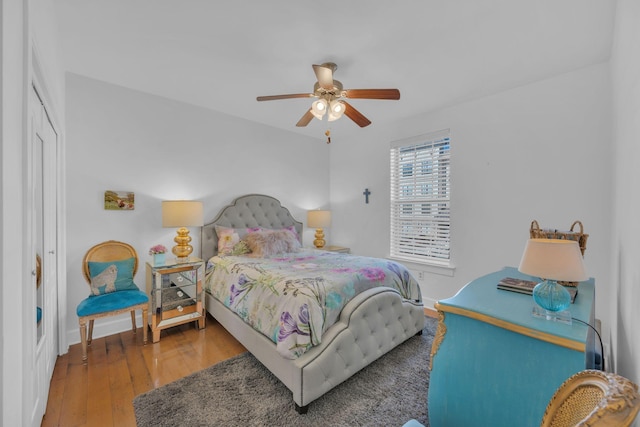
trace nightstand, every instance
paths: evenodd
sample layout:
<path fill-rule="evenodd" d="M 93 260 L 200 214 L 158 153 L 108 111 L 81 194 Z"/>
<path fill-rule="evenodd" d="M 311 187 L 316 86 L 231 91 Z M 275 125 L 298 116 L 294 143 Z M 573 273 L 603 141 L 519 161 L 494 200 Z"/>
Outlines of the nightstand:
<path fill-rule="evenodd" d="M 149 297 L 149 313 L 151 317 L 150 325 L 152 332 L 152 342 L 159 342 L 161 330 L 189 322 L 196 322 L 199 329 L 205 328 L 205 315 L 202 290 L 202 282 L 204 278 L 204 263 L 201 259 L 192 257 L 185 262 L 176 262 L 174 258 L 169 259 L 162 265 L 157 266 L 147 262 L 146 267 L 146 291 Z"/>
<path fill-rule="evenodd" d="M 335 252 L 344 253 L 350 253 L 350 248 L 338 246 L 330 245 L 331 246 L 326 246 L 322 248 L 323 250 Z"/>

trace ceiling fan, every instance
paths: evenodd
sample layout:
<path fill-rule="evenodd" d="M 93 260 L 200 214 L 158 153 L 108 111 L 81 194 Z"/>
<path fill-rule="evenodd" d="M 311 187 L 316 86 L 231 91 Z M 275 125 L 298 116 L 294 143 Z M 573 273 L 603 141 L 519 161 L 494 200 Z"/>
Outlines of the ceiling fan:
<path fill-rule="evenodd" d="M 334 63 L 328 62 L 320 65 L 312 65 L 318 82 L 314 84 L 313 93 L 305 93 L 265 96 L 258 96 L 256 101 L 265 101 L 296 98 L 318 98 L 312 104 L 311 108 L 307 111 L 297 123 L 296 126 L 301 127 L 307 126 L 314 117 L 320 120 L 327 114 L 328 121 L 335 121 L 344 114 L 361 127 L 368 126 L 372 122 L 344 99 L 369 99 L 396 100 L 400 99 L 400 93 L 398 89 L 344 89 L 341 82 L 332 78 L 338 66 Z"/>

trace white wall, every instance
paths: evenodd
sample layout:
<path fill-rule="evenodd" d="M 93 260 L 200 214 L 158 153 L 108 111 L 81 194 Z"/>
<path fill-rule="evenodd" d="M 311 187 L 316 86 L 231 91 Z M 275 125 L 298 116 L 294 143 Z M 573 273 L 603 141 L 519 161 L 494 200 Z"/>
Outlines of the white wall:
<path fill-rule="evenodd" d="M 267 194 L 278 198 L 298 220 L 306 222 L 306 210 L 325 207 L 329 200 L 329 151 L 325 142 L 239 119 L 221 113 L 142 93 L 72 74 L 67 74 L 67 217 L 68 339 L 71 344 L 80 342 L 75 309 L 78 303 L 89 294 L 89 289 L 81 274 L 81 259 L 88 248 L 104 240 L 115 239 L 130 243 L 135 247 L 142 262 L 134 281 L 144 290 L 144 262 L 149 259 L 148 248 L 160 243 L 168 247 L 174 246 L 175 229 L 163 229 L 161 225 L 161 200 L 190 199 L 204 201 L 205 219 L 212 220 L 219 210 L 240 195 L 251 193 Z M 104 190 L 135 191 L 135 211 L 104 211 Z M 120 316 L 116 321 L 104 320 L 95 323 L 94 336 L 98 337 L 130 328 L 129 316 Z M 191 229 L 195 251 L 199 252 L 199 229 Z M 305 230 L 304 241 L 312 242 L 312 230 Z"/>
<path fill-rule="evenodd" d="M 452 260 L 456 268 L 453 276 L 426 273 L 421 285 L 427 304 L 453 295 L 470 280 L 506 266 L 517 266 L 529 234 L 530 222 L 536 218 L 542 227 L 568 228 L 574 220 L 581 220 L 589 236 L 585 258 L 588 273 L 597 280 L 596 315 L 608 320 L 609 299 L 611 212 L 611 115 L 609 66 L 605 63 L 586 68 L 483 98 L 424 114 L 386 128 L 377 127 L 364 131 L 358 140 L 332 143 L 331 162 L 331 202 L 334 221 L 330 229 L 335 241 L 349 246 L 357 253 L 376 256 L 389 256 L 389 145 L 391 141 L 447 128 L 451 129 L 452 175 Z M 361 193 L 366 186 L 372 191 L 371 202 L 367 206 Z M 427 270 L 414 264 L 414 270 Z"/>
<path fill-rule="evenodd" d="M 613 189 L 615 212 L 611 262 L 613 270 L 608 290 L 613 296 L 611 303 L 611 321 L 617 332 L 611 337 L 616 372 L 640 384 L 640 342 L 638 331 L 640 320 L 640 311 L 637 306 L 640 298 L 640 247 L 638 243 L 640 236 L 640 171 L 638 167 L 640 155 L 640 59 L 637 54 L 640 49 L 640 3 L 635 0 L 619 0 L 617 6 L 616 29 L 614 39 L 612 59 L 614 130 L 615 164 Z"/>

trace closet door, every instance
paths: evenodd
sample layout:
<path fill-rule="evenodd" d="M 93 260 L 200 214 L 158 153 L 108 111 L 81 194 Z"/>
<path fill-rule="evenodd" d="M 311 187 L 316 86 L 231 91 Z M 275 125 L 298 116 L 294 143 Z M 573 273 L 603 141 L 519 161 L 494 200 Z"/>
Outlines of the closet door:
<path fill-rule="evenodd" d="M 34 264 L 32 286 L 34 294 L 33 306 L 35 331 L 32 335 L 34 347 L 32 359 L 30 387 L 26 390 L 29 397 L 28 401 L 32 402 L 32 425 L 36 426 L 40 424 L 46 408 L 50 382 L 57 357 L 58 333 L 57 274 L 57 256 L 56 252 L 57 242 L 57 135 L 37 91 L 33 88 L 30 101 L 31 136 L 30 140 L 31 166 L 31 230 Z"/>

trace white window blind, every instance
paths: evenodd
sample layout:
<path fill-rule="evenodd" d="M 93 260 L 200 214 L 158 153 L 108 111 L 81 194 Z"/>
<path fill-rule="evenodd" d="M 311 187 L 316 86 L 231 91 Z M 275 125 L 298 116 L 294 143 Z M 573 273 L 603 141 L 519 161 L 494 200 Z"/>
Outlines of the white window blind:
<path fill-rule="evenodd" d="M 391 239 L 390 256 L 418 262 L 428 262 L 449 266 L 450 254 L 450 141 L 449 130 L 445 130 L 405 140 L 397 141 L 391 144 Z"/>

